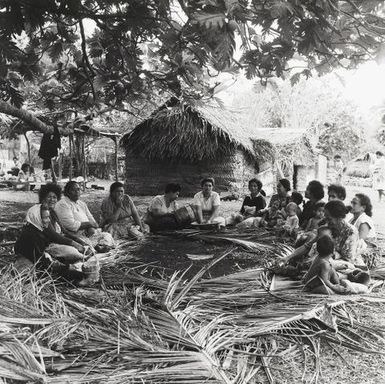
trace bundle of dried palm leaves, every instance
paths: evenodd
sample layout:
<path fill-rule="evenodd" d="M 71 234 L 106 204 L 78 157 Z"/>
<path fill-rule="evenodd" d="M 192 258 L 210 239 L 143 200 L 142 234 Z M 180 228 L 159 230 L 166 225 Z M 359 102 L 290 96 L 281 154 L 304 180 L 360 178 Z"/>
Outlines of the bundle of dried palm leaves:
<path fill-rule="evenodd" d="M 382 332 L 372 327 L 368 328 L 352 318 L 349 305 L 339 297 L 338 301 L 312 296 L 301 296 L 295 288 L 283 292 L 269 290 L 269 279 L 261 267 L 210 279 L 204 278 L 207 271 L 234 251 L 233 246 L 208 263 L 191 279 L 187 280 L 184 273 L 175 273 L 169 278 L 147 263 L 142 266 L 123 246 L 109 255 L 103 255 L 103 281 L 98 289 L 80 289 L 59 285 L 49 276 L 38 280 L 33 272 L 23 275 L 18 274 L 10 268 L 2 270 L 0 277 L 0 378 L 10 381 L 58 383 L 203 383 L 254 383 L 274 380 L 276 361 L 296 360 L 304 364 L 304 381 L 317 382 L 320 368 L 318 362 L 321 342 L 333 343 L 364 352 L 381 353 L 384 343 Z"/>

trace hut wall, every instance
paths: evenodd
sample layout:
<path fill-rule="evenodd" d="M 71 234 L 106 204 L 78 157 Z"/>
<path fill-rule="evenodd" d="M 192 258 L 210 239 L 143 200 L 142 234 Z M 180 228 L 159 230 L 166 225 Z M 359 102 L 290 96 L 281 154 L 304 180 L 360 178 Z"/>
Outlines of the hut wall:
<path fill-rule="evenodd" d="M 302 193 L 305 191 L 307 186 L 310 181 L 316 179 L 316 168 L 313 166 L 299 165 L 295 165 L 295 169 L 294 176 L 293 185 L 296 190 Z"/>
<path fill-rule="evenodd" d="M 204 177 L 214 177 L 216 183 L 215 190 L 219 192 L 230 192 L 236 194 L 243 194 L 247 192 L 249 178 L 257 177 L 255 165 L 249 162 L 241 151 L 237 151 L 236 153 L 218 161 L 190 163 L 186 162 L 162 162 L 158 161 L 150 162 L 140 158 L 135 157 L 128 153 L 126 155 L 126 186 L 127 193 L 134 195 L 153 195 L 163 193 L 164 186 L 168 183 L 173 182 L 181 184 L 183 196 L 193 196 L 196 192 L 200 190 L 200 180 Z"/>

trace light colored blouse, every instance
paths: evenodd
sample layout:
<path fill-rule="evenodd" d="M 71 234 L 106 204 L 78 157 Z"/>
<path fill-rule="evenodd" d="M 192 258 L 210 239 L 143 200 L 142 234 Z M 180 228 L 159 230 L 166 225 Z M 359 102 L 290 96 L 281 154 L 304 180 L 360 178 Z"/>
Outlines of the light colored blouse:
<path fill-rule="evenodd" d="M 358 232 L 359 230 L 361 225 L 366 223 L 369 227 L 369 232 L 367 236 L 368 239 L 374 239 L 376 236 L 375 228 L 373 219 L 364 212 L 355 220 L 354 217 L 348 222 L 353 225 L 357 228 Z"/>
<path fill-rule="evenodd" d="M 72 232 L 77 232 L 80 227 L 82 222 L 89 222 L 98 226 L 93 216 L 89 210 L 85 202 L 78 200 L 75 202 L 71 200 L 66 196 L 58 202 L 55 207 L 55 211 L 59 220 L 60 224 L 66 229 Z"/>
<path fill-rule="evenodd" d="M 117 206 L 111 198 L 112 197 L 108 197 L 103 200 L 101 207 L 101 214 L 102 222 L 104 222 L 113 215 L 117 208 Z M 134 208 L 134 204 L 130 196 L 124 194 L 120 211 L 117 221 L 127 218 L 132 216 L 132 212 Z"/>
<path fill-rule="evenodd" d="M 155 209 L 159 214 L 167 214 L 174 213 L 177 209 L 177 205 L 176 201 L 172 201 L 168 207 L 167 206 L 166 202 L 165 197 L 164 195 L 157 195 L 152 200 L 148 209 L 151 214 Z"/>
<path fill-rule="evenodd" d="M 202 191 L 197 193 L 194 196 L 193 205 L 201 207 L 203 212 L 212 212 L 214 208 L 215 207 L 220 206 L 220 197 L 218 193 L 216 192 L 211 192 L 211 195 L 207 198 L 204 196 Z"/>

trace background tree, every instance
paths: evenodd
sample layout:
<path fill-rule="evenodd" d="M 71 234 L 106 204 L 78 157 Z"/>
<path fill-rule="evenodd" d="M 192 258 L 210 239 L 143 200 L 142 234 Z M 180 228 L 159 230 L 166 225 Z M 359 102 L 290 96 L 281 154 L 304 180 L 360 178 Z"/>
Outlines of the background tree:
<path fill-rule="evenodd" d="M 48 132 L 51 126 L 29 112 L 28 106 L 22 109 L 25 98 L 23 89 L 27 81 L 39 85 L 39 100 L 51 111 L 73 109 L 87 114 L 107 108 L 124 110 L 129 113 L 140 113 L 141 102 L 162 94 L 198 98 L 211 95 L 216 88 L 208 79 L 220 71 L 245 70 L 248 77 L 258 76 L 264 81 L 273 76 L 284 76 L 288 71 L 293 58 L 303 57 L 307 60 L 301 73 L 296 75 L 296 81 L 302 75 L 309 76 L 313 70 L 325 72 L 339 65 L 351 67 L 365 60 L 381 56 L 385 30 L 383 1 L 341 1 L 321 0 L 317 1 L 277 0 L 270 2 L 254 0 L 178 0 L 133 0 L 129 2 L 120 0 L 0 0 L 0 111 L 24 120 L 35 129 Z M 243 53 L 239 60 L 234 59 L 238 37 Z M 86 25 L 91 25 L 93 29 L 91 36 L 87 30 Z M 62 116 L 60 122 L 64 127 L 67 119 Z"/>

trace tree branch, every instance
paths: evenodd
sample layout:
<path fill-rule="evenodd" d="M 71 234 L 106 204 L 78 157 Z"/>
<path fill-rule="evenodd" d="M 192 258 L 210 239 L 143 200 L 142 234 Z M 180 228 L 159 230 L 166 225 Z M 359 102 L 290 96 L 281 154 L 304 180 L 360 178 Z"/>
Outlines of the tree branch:
<path fill-rule="evenodd" d="M 53 127 L 46 124 L 30 112 L 22 108 L 17 108 L 9 103 L 4 101 L 0 100 L 0 112 L 5 114 L 11 116 L 18 118 L 31 126 L 31 130 L 38 131 L 45 133 L 53 133 L 54 131 Z M 61 130 L 62 135 L 67 135 L 71 132 L 68 130 Z"/>

